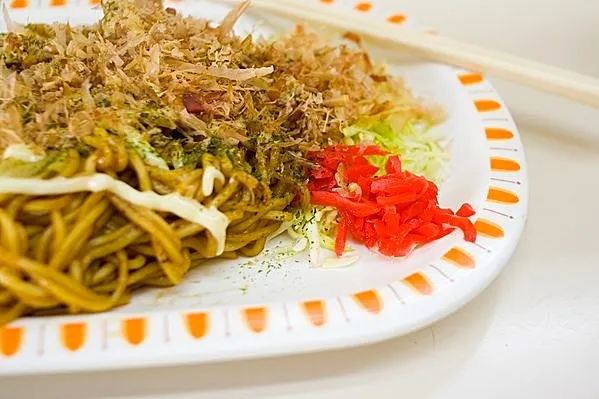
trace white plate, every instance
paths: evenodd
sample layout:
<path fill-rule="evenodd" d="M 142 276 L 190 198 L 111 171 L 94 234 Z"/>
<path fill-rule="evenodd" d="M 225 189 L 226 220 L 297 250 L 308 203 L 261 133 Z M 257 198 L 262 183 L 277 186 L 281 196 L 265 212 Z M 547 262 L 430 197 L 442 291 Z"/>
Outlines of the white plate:
<path fill-rule="evenodd" d="M 482 291 L 498 274 L 516 246 L 524 225 L 528 199 L 528 186 L 524 155 L 517 131 L 507 109 L 489 82 L 479 75 L 436 64 L 414 61 L 393 65 L 400 61 L 396 54 L 379 52 L 396 72 L 404 76 L 415 92 L 442 105 L 451 116 L 439 129 L 452 140 L 449 150 L 452 154 L 451 177 L 441 186 L 440 205 L 455 207 L 466 201 L 475 207 L 479 237 L 476 244 L 466 243 L 457 233 L 417 251 L 406 261 L 393 260 L 364 251 L 357 267 L 329 270 L 309 268 L 305 258 L 279 259 L 270 251 L 252 260 L 217 262 L 192 272 L 181 286 L 167 289 L 149 289 L 135 295 L 131 304 L 106 314 L 22 319 L 0 330 L 0 374 L 15 374 L 134 367 L 239 359 L 314 351 L 371 343 L 407 333 L 430 324 L 456 310 Z M 11 13 L 17 21 L 49 22 L 68 19 L 73 24 L 95 22 L 101 12 L 89 5 L 73 4 L 58 0 L 29 3 L 25 0 L 13 0 Z M 368 14 L 381 21 L 381 27 L 407 22 L 392 0 L 358 3 L 338 0 L 323 3 Z M 227 9 L 210 3 L 187 0 L 168 3 L 184 12 L 220 20 Z M 239 22 L 238 30 L 274 28 L 292 27 L 286 22 L 268 17 L 268 23 L 251 12 Z"/>

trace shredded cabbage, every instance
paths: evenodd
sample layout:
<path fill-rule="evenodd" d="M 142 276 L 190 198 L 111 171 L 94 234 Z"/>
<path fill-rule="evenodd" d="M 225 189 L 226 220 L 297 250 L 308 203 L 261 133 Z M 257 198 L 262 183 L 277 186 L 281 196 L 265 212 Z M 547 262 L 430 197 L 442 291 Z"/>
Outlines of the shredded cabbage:
<path fill-rule="evenodd" d="M 307 211 L 296 213 L 292 221 L 282 223 L 279 229 L 270 235 L 269 241 L 286 232 L 294 241 L 290 247 L 282 248 L 278 252 L 291 256 L 301 253 L 307 250 L 309 255 L 310 264 L 315 267 L 332 268 L 345 267 L 355 263 L 358 259 L 358 254 L 351 255 L 352 249 L 346 246 L 344 255 L 340 257 L 335 256 L 332 252 L 334 249 L 334 241 L 329 232 L 335 222 L 336 216 L 336 212 L 333 208 L 327 207 L 312 207 Z"/>
<path fill-rule="evenodd" d="M 446 176 L 448 170 L 447 165 L 449 154 L 445 152 L 440 143 L 443 138 L 431 132 L 431 124 L 423 121 L 406 121 L 402 118 L 392 115 L 381 121 L 361 121 L 344 129 L 345 143 L 349 145 L 362 144 L 374 144 L 391 153 L 399 155 L 404 168 L 417 175 L 424 176 L 437 183 L 441 182 Z M 379 167 L 384 174 L 385 156 L 370 156 L 369 161 L 374 165 Z"/>
<path fill-rule="evenodd" d="M 140 157 L 148 164 L 161 169 L 168 170 L 169 168 L 167 163 L 149 143 L 143 139 L 141 133 L 134 128 L 127 125 L 121 124 L 119 128 L 125 140 Z"/>

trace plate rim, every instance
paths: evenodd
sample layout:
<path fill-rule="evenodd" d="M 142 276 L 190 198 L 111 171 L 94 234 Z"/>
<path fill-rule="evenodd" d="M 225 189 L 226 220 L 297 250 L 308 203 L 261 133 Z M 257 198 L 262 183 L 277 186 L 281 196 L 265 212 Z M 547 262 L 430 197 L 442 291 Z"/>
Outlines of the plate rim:
<path fill-rule="evenodd" d="M 438 321 L 460 308 L 482 292 L 500 273 L 517 246 L 525 226 L 530 188 L 525 157 L 518 130 L 506 106 L 490 82 L 482 75 L 446 65 L 453 72 L 475 107 L 487 138 L 489 161 L 489 190 L 483 206 L 477 210 L 476 226 L 481 238 L 475 245 L 461 240 L 450 248 L 435 265 L 429 264 L 409 276 L 382 286 L 346 295 L 301 299 L 293 301 L 272 301 L 248 305 L 235 305 L 180 309 L 21 319 L 0 329 L 0 375 L 20 375 L 150 367 L 238 360 L 323 351 L 371 344 L 412 332 Z M 9 8 L 20 9 L 48 6 L 64 6 L 66 2 L 58 0 L 39 0 L 36 6 L 24 0 L 12 0 Z M 404 13 L 372 14 L 390 24 L 409 23 Z M 356 12 L 367 13 L 372 10 L 374 2 L 355 2 L 353 8 Z M 169 1 L 174 7 L 191 0 Z M 96 0 L 90 0 L 89 5 L 96 6 Z M 330 4 L 334 1 L 312 0 Z M 221 332 L 216 338 L 214 331 Z"/>

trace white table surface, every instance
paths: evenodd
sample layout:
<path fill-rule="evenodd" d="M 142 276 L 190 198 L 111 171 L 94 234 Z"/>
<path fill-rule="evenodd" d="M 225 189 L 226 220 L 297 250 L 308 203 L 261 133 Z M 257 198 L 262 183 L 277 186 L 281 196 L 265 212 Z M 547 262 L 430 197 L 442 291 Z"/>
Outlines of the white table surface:
<path fill-rule="evenodd" d="M 533 189 L 528 224 L 518 249 L 502 274 L 489 289 L 461 310 L 431 327 L 404 337 L 362 348 L 310 355 L 215 365 L 66 375 L 0 379 L 0 397 L 8 399 L 27 398 L 159 398 L 163 399 L 276 398 L 486 398 L 599 399 L 599 112 L 495 80 L 496 85 L 510 107 L 522 132 Z M 405 0 L 412 17 L 436 27 L 444 33 L 590 74 L 599 75 L 599 0 Z"/>

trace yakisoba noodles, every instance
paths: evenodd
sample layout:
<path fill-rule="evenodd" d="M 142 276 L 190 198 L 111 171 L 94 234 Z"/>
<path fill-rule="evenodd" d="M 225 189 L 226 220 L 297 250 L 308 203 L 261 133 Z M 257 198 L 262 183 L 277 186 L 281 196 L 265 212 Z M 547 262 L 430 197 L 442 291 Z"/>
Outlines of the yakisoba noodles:
<path fill-rule="evenodd" d="M 113 146 L 111 160 L 102 157 L 103 147 L 97 148 L 95 153 L 85 158 L 74 150 L 69 150 L 53 169 L 60 178 L 37 181 L 21 178 L 4 178 L 0 187 L 2 208 L 0 212 L 1 243 L 0 302 L 6 308 L 3 322 L 30 310 L 43 310 L 66 306 L 72 311 L 96 312 L 106 310 L 126 301 L 128 291 L 142 285 L 169 285 L 179 283 L 187 271 L 207 259 L 216 257 L 253 256 L 262 250 L 267 236 L 279 227 L 279 221 L 289 217 L 284 210 L 293 197 L 280 195 L 267 201 L 256 201 L 254 193 L 259 182 L 250 175 L 233 169 L 227 160 L 204 154 L 200 167 L 191 171 L 175 171 L 157 170 L 146 166 L 136 154 Z M 215 178 L 215 192 L 204 192 L 206 171 L 216 167 L 223 173 L 225 182 Z M 154 186 L 170 193 L 163 196 L 155 193 Z M 274 192 L 288 189 L 282 184 L 272 188 Z M 112 184 L 124 184 L 119 191 Z M 5 194 L 16 190 L 22 194 Z M 40 196 L 45 191 L 53 194 Z M 55 194 L 63 189 L 64 195 Z"/>
<path fill-rule="evenodd" d="M 32 24 L 23 27 L 11 22 L 12 32 L 1 36 L 0 76 L 0 326 L 23 315 L 90 312 L 101 312 L 128 302 L 131 291 L 144 286 L 169 286 L 181 282 L 187 272 L 208 259 L 254 256 L 261 252 L 269 236 L 309 200 L 306 188 L 307 152 L 342 140 L 341 130 L 360 116 L 375 117 L 395 112 L 410 118 L 430 117 L 428 110 L 417 104 L 400 82 L 387 76 L 360 48 L 326 45 L 319 37 L 298 27 L 295 32 L 274 42 L 232 35 L 231 28 L 247 4 L 238 6 L 215 28 L 204 20 L 184 18 L 156 3 L 128 1 L 105 1 L 102 21 L 90 27 Z"/>

